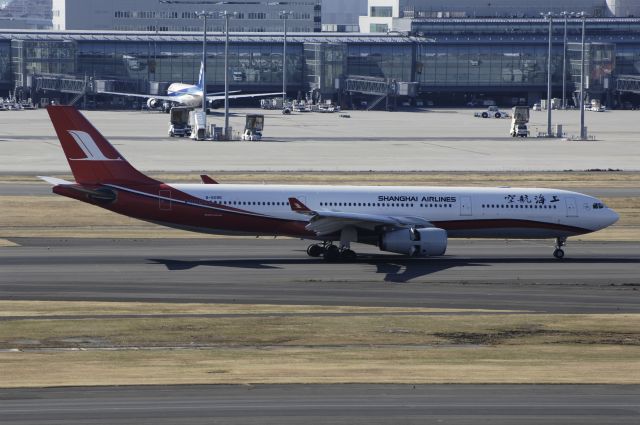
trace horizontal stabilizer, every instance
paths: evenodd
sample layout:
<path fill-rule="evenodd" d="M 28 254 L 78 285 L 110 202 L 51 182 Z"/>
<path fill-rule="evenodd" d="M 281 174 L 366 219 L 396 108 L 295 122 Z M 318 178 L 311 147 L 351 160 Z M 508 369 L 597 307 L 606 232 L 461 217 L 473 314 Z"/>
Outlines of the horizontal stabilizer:
<path fill-rule="evenodd" d="M 53 177 L 43 176 L 36 176 L 40 179 L 54 186 L 61 185 L 73 185 L 77 183 L 75 182 L 71 182 L 66 180 Z"/>

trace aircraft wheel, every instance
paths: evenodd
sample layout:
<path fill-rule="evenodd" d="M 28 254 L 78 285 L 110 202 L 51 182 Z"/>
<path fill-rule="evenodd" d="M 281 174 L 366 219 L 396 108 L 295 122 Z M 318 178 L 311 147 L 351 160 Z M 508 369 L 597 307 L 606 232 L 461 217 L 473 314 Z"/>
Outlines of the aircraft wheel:
<path fill-rule="evenodd" d="M 345 261 L 355 261 L 357 257 L 356 253 L 352 250 L 348 249 L 346 249 L 341 252 L 341 259 Z"/>
<path fill-rule="evenodd" d="M 307 250 L 307 254 L 311 257 L 319 257 L 323 254 L 325 250 L 324 249 L 321 245 L 316 244 L 312 244 L 308 246 Z"/>
<path fill-rule="evenodd" d="M 340 257 L 340 252 L 338 248 L 334 245 L 329 245 L 331 246 L 328 246 L 323 254 L 325 261 L 330 262 L 336 262 Z"/>
<path fill-rule="evenodd" d="M 560 249 L 556 249 L 553 254 L 556 259 L 562 259 L 564 256 L 565 255 L 564 250 Z"/>

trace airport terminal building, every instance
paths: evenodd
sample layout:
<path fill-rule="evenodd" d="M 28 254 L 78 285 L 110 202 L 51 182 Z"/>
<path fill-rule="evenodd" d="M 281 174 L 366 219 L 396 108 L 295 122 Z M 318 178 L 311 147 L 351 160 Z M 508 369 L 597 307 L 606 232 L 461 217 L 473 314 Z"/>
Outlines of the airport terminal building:
<path fill-rule="evenodd" d="M 375 96 L 403 82 L 412 86 L 406 95 L 433 101 L 438 106 L 459 106 L 477 100 L 490 98 L 508 107 L 511 103 L 534 103 L 546 97 L 548 22 L 539 18 L 415 18 L 404 32 L 386 34 L 338 33 L 293 33 L 288 36 L 286 65 L 289 97 L 303 96 L 312 90 L 329 99 L 345 104 Z M 161 95 L 170 82 L 194 83 L 197 79 L 202 47 L 202 34 L 190 32 L 54 31 L 0 30 L 0 96 L 14 91 L 24 97 L 47 97 L 70 101 L 81 89 L 90 94 L 98 90 L 132 91 Z M 640 18 L 587 18 L 586 23 L 586 53 L 588 94 L 611 106 L 638 91 L 640 71 Z M 282 88 L 283 52 L 283 33 L 231 33 L 229 72 L 232 90 L 255 91 L 278 91 Z M 217 32 L 208 36 L 208 91 L 218 91 L 224 86 L 224 34 Z M 581 19 L 568 19 L 567 95 L 570 99 L 579 82 Z M 552 77 L 554 97 L 561 97 L 563 74 L 564 21 L 559 20 L 553 26 Z"/>

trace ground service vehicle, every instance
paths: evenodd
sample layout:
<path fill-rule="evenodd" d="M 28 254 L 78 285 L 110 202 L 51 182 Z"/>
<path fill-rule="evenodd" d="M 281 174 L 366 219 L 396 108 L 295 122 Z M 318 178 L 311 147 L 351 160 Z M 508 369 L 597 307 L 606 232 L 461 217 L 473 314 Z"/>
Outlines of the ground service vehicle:
<path fill-rule="evenodd" d="M 168 134 L 171 137 L 181 137 L 190 136 L 191 132 L 191 127 L 189 124 L 189 115 L 193 108 L 183 107 L 173 107 L 170 111 L 170 124 Z"/>
<path fill-rule="evenodd" d="M 512 118 L 510 132 L 511 137 L 528 137 L 529 131 L 527 125 L 529 121 L 529 108 L 526 106 L 516 106 L 512 108 Z"/>
<path fill-rule="evenodd" d="M 496 106 L 489 106 L 487 110 L 482 112 L 477 112 L 473 115 L 476 117 L 487 118 L 508 118 L 509 114 L 505 112 L 498 110 L 500 109 Z"/>

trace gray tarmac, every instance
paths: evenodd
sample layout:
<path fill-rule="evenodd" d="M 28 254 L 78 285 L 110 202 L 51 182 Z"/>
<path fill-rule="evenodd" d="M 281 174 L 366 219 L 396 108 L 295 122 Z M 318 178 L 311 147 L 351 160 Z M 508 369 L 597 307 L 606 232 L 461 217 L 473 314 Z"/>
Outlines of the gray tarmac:
<path fill-rule="evenodd" d="M 559 261 L 552 258 L 552 241 L 482 241 L 452 240 L 446 257 L 426 259 L 408 259 L 397 255 L 380 253 L 375 247 L 358 245 L 359 259 L 354 263 L 327 264 L 320 259 L 306 257 L 307 241 L 262 238 L 224 239 L 207 239 L 124 240 L 94 239 L 10 239 L 21 246 L 0 248 L 0 293 L 3 299 L 44 300 L 98 300 L 176 302 L 197 302 L 427 307 L 508 310 L 565 313 L 591 313 L 640 312 L 640 243 L 569 242 L 566 260 Z"/>
<path fill-rule="evenodd" d="M 168 115 L 156 112 L 124 111 L 89 111 L 85 114 L 134 166 L 145 172 L 157 170 L 174 172 L 195 171 L 329 171 L 548 171 L 602 169 L 640 170 L 640 148 L 636 126 L 640 111 L 613 111 L 605 113 L 586 112 L 586 122 L 596 141 L 579 142 L 565 139 L 514 139 L 508 135 L 511 120 L 473 118 L 474 109 L 438 109 L 397 112 L 363 111 L 349 111 L 350 118 L 341 118 L 339 114 L 302 113 L 286 116 L 277 111 L 266 111 L 258 109 L 232 109 L 230 125 L 237 130 L 243 128 L 246 113 L 265 113 L 265 139 L 261 142 L 198 142 L 167 137 Z M 0 172 L 42 174 L 68 173 L 68 166 L 45 109 L 32 111 L 0 112 Z M 553 111 L 553 124 L 563 124 L 568 136 L 578 134 L 579 111 Z M 532 135 L 546 131 L 546 112 L 533 112 L 530 127 Z M 209 122 L 219 125 L 224 121 L 218 113 L 210 117 Z"/>
<path fill-rule="evenodd" d="M 511 425 L 516 424 L 561 424 L 568 425 L 637 424 L 640 420 L 640 386 L 502 385 L 293 385 L 203 386 L 161 386 L 147 387 L 22 389 L 0 390 L 0 421 L 3 425 L 36 424 L 96 425 L 103 424 L 281 424 L 420 424 L 439 423 L 464 425 L 479 424 Z"/>

